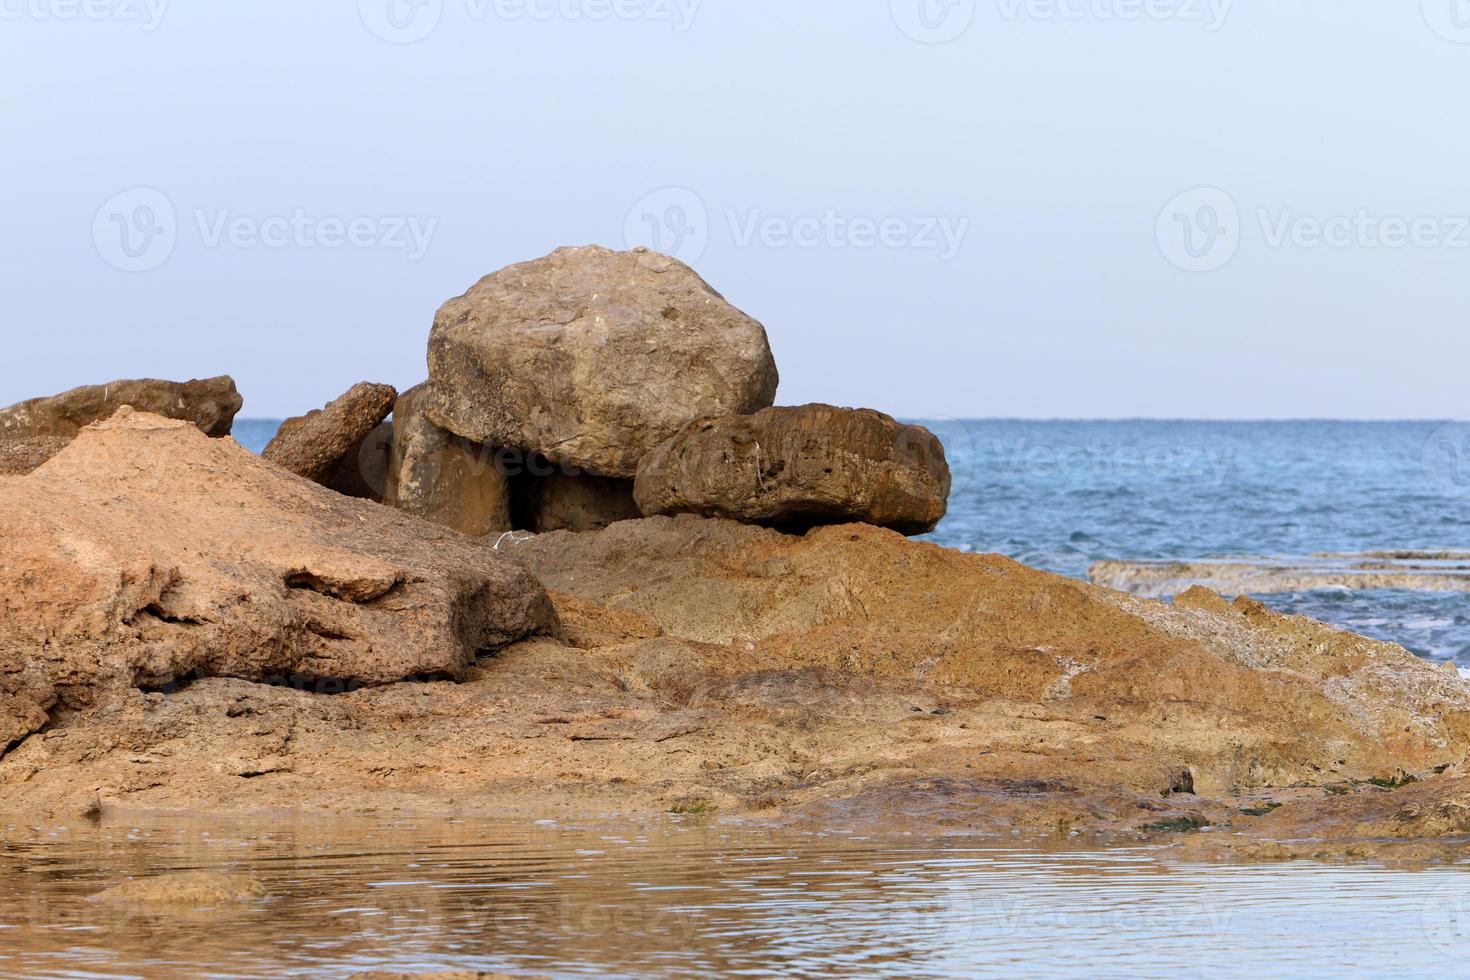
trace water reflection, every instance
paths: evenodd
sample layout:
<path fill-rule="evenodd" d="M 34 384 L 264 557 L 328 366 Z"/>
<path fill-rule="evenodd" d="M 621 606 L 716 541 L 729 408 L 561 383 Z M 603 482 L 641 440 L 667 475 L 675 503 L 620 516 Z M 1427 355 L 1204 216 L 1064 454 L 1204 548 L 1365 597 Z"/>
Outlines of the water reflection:
<path fill-rule="evenodd" d="M 967 840 L 879 839 L 769 832 L 702 817 L 601 826 L 434 820 L 400 822 L 299 820 L 223 825 L 186 821 L 88 825 L 61 830 L 12 827 L 0 833 L 0 976 L 86 976 L 345 977 L 366 969 L 474 969 L 559 975 L 681 975 L 886 976 L 1010 975 L 1018 970 L 1085 975 L 1157 975 L 1183 969 L 1206 975 L 1286 975 L 1304 972 L 1446 973 L 1470 959 L 1470 870 L 1448 869 L 1414 872 L 1367 867 L 1181 865 L 1154 849 L 1038 851 Z M 201 869 L 249 873 L 267 884 L 271 900 L 223 909 L 166 909 L 90 902 L 89 896 L 128 877 Z"/>

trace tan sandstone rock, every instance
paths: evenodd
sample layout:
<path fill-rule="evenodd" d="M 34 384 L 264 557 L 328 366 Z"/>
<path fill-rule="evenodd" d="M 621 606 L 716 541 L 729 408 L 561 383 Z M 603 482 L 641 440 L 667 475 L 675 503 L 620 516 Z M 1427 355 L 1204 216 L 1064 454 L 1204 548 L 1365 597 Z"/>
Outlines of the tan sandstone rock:
<path fill-rule="evenodd" d="M 1470 752 L 1470 684 L 1398 648 L 1198 590 L 1172 605 L 1115 593 L 990 556 L 963 555 L 865 525 L 820 528 L 801 538 L 739 523 L 682 516 L 619 523 L 602 532 L 507 538 L 500 549 L 524 557 L 553 585 L 561 635 L 526 639 L 465 671 L 463 683 L 399 683 L 332 695 L 211 677 L 168 694 L 131 690 L 69 714 L 0 757 L 0 812 L 73 814 L 95 797 L 105 814 L 131 810 L 238 812 L 272 807 L 566 816 L 708 813 L 874 833 L 979 833 L 1246 841 L 1245 854 L 1297 854 L 1290 838 L 1314 828 L 1341 841 L 1306 853 L 1380 854 L 1357 835 L 1391 833 L 1422 842 L 1424 853 L 1452 850 L 1468 822 L 1463 761 Z"/>
<path fill-rule="evenodd" d="M 919 535 L 933 530 L 946 513 L 951 481 L 942 443 L 924 427 L 901 424 L 876 411 L 811 405 L 768 409 L 754 414 L 695 421 L 643 458 L 637 474 L 636 501 L 647 516 L 689 513 L 784 527 L 861 522 Z"/>
<path fill-rule="evenodd" d="M 285 421 L 262 454 L 265 459 L 291 472 L 316 482 L 326 483 L 345 470 L 349 481 L 353 472 L 362 473 L 361 463 L 352 462 L 361 458 L 365 442 L 393 410 L 398 393 L 391 386 L 364 382 L 355 386 L 325 407 Z M 339 477 L 338 485 L 345 485 Z"/>
<path fill-rule="evenodd" d="M 429 395 L 427 385 L 420 385 L 399 396 L 394 408 L 394 434 L 388 471 L 386 502 L 402 510 L 475 538 L 511 530 L 511 487 L 496 451 L 448 432 L 431 422 L 426 413 Z"/>
<path fill-rule="evenodd" d="M 548 595 L 521 565 L 455 534 L 374 504 L 347 499 L 265 463 L 230 440 L 210 440 L 186 423 L 123 409 L 111 420 L 88 427 L 63 452 L 29 476 L 0 480 L 0 746 L 35 730 L 56 707 L 78 708 L 132 688 L 166 687 L 204 676 L 341 684 L 383 684 L 414 676 L 462 677 L 477 655 L 556 625 Z"/>
<path fill-rule="evenodd" d="M 632 479 L 642 456 L 685 424 L 700 417 L 753 412 L 772 404 L 779 379 L 763 326 L 728 303 L 690 268 L 672 258 L 643 249 L 617 252 L 595 247 L 560 249 L 545 258 L 509 267 L 485 278 L 439 310 L 429 342 L 433 422 L 482 444 L 542 453 L 554 461 L 598 475 Z"/>
<path fill-rule="evenodd" d="M 219 377 L 182 383 L 156 380 L 130 380 L 78 388 L 56 396 L 29 400 L 0 411 L 0 475 L 19 475 L 32 471 L 65 447 L 85 425 L 111 417 L 120 406 L 127 405 L 139 410 L 189 422 L 211 437 L 226 437 L 243 402 L 231 377 Z"/>

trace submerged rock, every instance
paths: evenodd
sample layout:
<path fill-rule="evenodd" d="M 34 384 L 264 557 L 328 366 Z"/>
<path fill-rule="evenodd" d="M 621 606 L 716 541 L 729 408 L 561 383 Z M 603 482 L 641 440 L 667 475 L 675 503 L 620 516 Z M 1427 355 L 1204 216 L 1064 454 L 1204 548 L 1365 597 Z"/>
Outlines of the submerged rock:
<path fill-rule="evenodd" d="M 158 906 L 180 906 L 192 909 L 256 901 L 268 897 L 268 890 L 259 880 L 248 875 L 213 872 L 185 872 L 132 880 L 107 889 L 92 897 L 95 902 Z"/>
<path fill-rule="evenodd" d="M 427 416 L 428 385 L 419 385 L 399 397 L 394 408 L 394 437 L 388 469 L 387 502 L 402 510 L 475 538 L 511 531 L 511 486 L 494 450 L 455 435 L 434 424 Z"/>
<path fill-rule="evenodd" d="M 1297 558 L 1242 558 L 1190 561 L 1098 561 L 1089 568 L 1089 578 L 1096 584 L 1140 595 L 1163 597 L 1178 595 L 1197 585 L 1234 595 L 1260 595 L 1329 590 L 1409 590 L 1425 592 L 1470 592 L 1470 555 L 1440 552 L 1400 552 L 1356 555 L 1319 555 Z"/>
<path fill-rule="evenodd" d="M 904 425 L 876 411 L 811 405 L 791 408 L 772 408 L 747 416 L 731 416 L 694 422 L 643 458 L 638 471 L 636 497 L 639 508 L 649 516 L 689 513 L 784 527 L 860 522 L 920 535 L 933 530 L 945 514 L 951 481 L 942 443 L 920 426 Z"/>
<path fill-rule="evenodd" d="M 773 403 L 779 378 L 763 326 L 725 301 L 687 265 L 645 249 L 623 252 L 589 247 L 560 249 L 545 258 L 509 267 L 481 280 L 465 294 L 444 304 L 436 317 L 429 345 L 433 422 L 481 444 L 541 453 L 555 462 L 599 475 L 632 479 L 642 456 L 685 424 L 700 417 L 753 412 Z"/>
<path fill-rule="evenodd" d="M 365 442 L 392 412 L 398 394 L 391 386 L 364 382 L 355 386 L 325 407 L 285 421 L 262 454 L 265 459 L 306 479 L 325 484 L 335 479 L 338 485 L 350 487 L 352 473 L 362 474 L 361 459 Z M 381 496 L 382 490 L 380 486 L 376 495 Z"/>
<path fill-rule="evenodd" d="M 58 453 L 87 425 L 110 417 L 122 406 L 189 422 L 211 437 L 229 436 L 234 418 L 244 404 L 232 379 L 228 376 L 182 383 L 149 379 L 118 381 L 103 385 L 80 387 L 56 396 L 34 399 L 0 410 L 0 475 L 19 475 L 30 472 Z"/>
<path fill-rule="evenodd" d="M 208 675 L 346 688 L 423 676 L 461 678 L 479 654 L 556 624 L 546 592 L 521 565 L 462 538 L 391 510 L 339 496 L 269 465 L 229 440 L 209 440 L 188 424 L 123 409 L 111 420 L 88 427 L 48 465 L 27 477 L 0 479 L 0 746 L 40 727 L 55 707 L 77 708 L 134 688 L 171 688 Z"/>

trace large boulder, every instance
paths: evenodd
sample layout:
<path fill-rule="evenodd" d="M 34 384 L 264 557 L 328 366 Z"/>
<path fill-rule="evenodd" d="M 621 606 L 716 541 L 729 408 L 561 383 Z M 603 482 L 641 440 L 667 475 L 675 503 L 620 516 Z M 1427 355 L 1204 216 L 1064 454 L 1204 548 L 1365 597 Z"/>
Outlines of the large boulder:
<path fill-rule="evenodd" d="M 123 409 L 111 420 L 88 427 L 59 455 L 29 476 L 0 479 L 0 747 L 40 726 L 56 707 L 82 707 L 118 690 L 165 687 L 207 676 L 331 686 L 384 684 L 412 677 L 461 679 L 480 653 L 556 626 L 548 594 L 523 566 L 459 535 L 374 504 L 351 500 L 271 466 L 229 440 L 209 440 L 189 424 Z"/>
<path fill-rule="evenodd" d="M 639 467 L 635 493 L 639 508 L 648 516 L 690 513 L 783 527 L 862 522 L 916 535 L 932 531 L 945 514 L 951 481 L 942 443 L 923 427 L 902 424 L 876 411 L 809 405 L 795 408 L 772 408 L 753 414 L 695 421 L 645 457 Z"/>
<path fill-rule="evenodd" d="M 511 530 L 511 485 L 495 451 L 444 430 L 427 417 L 428 387 L 422 384 L 401 395 L 395 404 L 386 502 L 402 510 L 476 538 Z"/>
<path fill-rule="evenodd" d="M 54 396 L 29 400 L 0 411 L 0 475 L 18 475 L 31 472 L 70 443 L 84 426 L 110 417 L 122 406 L 189 422 L 211 437 L 227 437 L 243 402 L 232 378 L 224 376 L 210 379 L 176 382 L 149 379 L 116 381 L 108 384 L 82 387 Z"/>
<path fill-rule="evenodd" d="M 374 433 L 394 409 L 397 393 L 393 386 L 363 382 L 358 384 L 323 408 L 285 421 L 262 454 L 265 459 L 295 474 L 325 485 L 335 484 L 334 489 L 352 488 L 354 473 L 360 478 L 365 471 L 361 459 Z M 381 496 L 384 487 L 379 486 L 376 493 L 348 492 L 352 496 Z M 384 440 L 377 439 L 371 445 L 382 447 Z M 375 467 L 367 466 L 366 473 L 376 472 Z"/>
<path fill-rule="evenodd" d="M 690 421 L 702 417 L 753 412 L 773 404 L 779 378 L 763 326 L 725 301 L 690 268 L 672 258 L 643 249 L 626 252 L 590 247 L 561 249 L 544 258 L 507 268 L 487 277 L 439 310 L 429 342 L 433 422 L 482 444 L 542 453 L 552 461 L 604 476 L 632 478 L 643 455 Z"/>

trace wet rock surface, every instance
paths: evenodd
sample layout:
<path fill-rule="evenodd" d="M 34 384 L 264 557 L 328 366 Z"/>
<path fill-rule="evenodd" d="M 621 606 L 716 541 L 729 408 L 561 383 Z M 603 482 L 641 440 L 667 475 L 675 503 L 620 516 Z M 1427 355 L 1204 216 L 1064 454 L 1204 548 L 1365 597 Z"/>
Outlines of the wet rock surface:
<path fill-rule="evenodd" d="M 64 448 L 86 425 L 109 418 L 124 404 L 143 411 L 189 422 L 209 436 L 219 438 L 230 434 L 234 418 L 244 404 L 231 377 L 179 382 L 155 380 L 129 380 L 78 388 L 55 396 L 28 400 L 0 411 L 0 475 L 22 475 L 37 468 Z"/>
<path fill-rule="evenodd" d="M 617 252 L 595 247 L 561 249 L 542 259 L 512 266 L 485 278 L 439 310 L 430 339 L 431 419 L 440 426 L 482 444 L 541 453 L 555 462 L 597 475 L 632 479 L 642 456 L 687 423 L 701 417 L 754 412 L 773 403 L 779 379 L 763 326 L 725 301 L 687 265 L 649 250 Z"/>
<path fill-rule="evenodd" d="M 688 513 L 792 528 L 859 522 L 915 534 L 931 532 L 945 515 L 951 480 L 941 441 L 923 427 L 901 424 L 883 413 L 818 405 L 766 409 L 754 414 L 696 421 L 645 456 L 638 470 L 636 496 L 639 508 L 648 516 Z"/>

